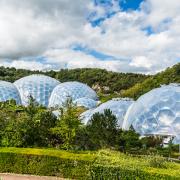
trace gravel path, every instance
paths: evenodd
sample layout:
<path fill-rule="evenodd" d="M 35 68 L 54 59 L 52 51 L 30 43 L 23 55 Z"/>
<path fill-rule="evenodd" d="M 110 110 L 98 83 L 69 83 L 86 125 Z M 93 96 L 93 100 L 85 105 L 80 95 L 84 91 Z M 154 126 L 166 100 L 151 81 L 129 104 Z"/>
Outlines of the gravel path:
<path fill-rule="evenodd" d="M 0 180 L 64 180 L 66 179 L 55 177 L 41 176 L 25 175 L 14 174 L 6 173 L 0 173 Z"/>

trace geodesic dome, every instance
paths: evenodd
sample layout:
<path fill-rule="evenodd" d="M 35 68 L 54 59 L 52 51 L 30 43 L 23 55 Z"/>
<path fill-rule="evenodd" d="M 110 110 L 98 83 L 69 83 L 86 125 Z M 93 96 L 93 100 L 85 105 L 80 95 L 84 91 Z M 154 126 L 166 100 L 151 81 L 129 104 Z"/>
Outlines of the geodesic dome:
<path fill-rule="evenodd" d="M 21 101 L 19 93 L 16 87 L 12 83 L 4 81 L 0 81 L 0 102 L 4 102 L 8 100 L 12 100 L 12 99 L 16 101 L 17 104 L 21 104 Z"/>
<path fill-rule="evenodd" d="M 98 101 L 96 101 L 92 99 L 86 97 L 80 98 L 72 102 L 78 106 L 81 106 L 87 108 L 85 109 L 90 109 L 94 108 L 98 105 Z"/>
<path fill-rule="evenodd" d="M 31 96 L 40 104 L 46 106 L 48 106 L 49 100 L 50 95 L 53 90 L 60 82 L 50 77 L 43 75 L 31 75 L 22 78 L 14 82 L 14 84 L 17 88 L 19 91 L 23 105 L 28 105 L 29 99 L 30 95 Z"/>
<path fill-rule="evenodd" d="M 163 135 L 180 136 L 180 86 L 177 84 L 171 84 L 169 85 L 165 85 L 159 88 L 154 89 L 147 93 L 141 96 L 132 106 L 127 112 L 123 126 L 124 129 L 129 129 L 131 125 L 132 125 L 135 130 L 142 135 L 154 134 L 155 135 Z"/>
<path fill-rule="evenodd" d="M 51 95 L 49 102 L 49 107 L 52 107 L 61 106 L 66 102 L 68 98 L 71 98 L 73 102 L 74 101 L 80 98 L 86 97 L 90 99 L 96 100 L 98 99 L 95 91 L 85 84 L 79 82 L 73 81 L 75 82 L 68 82 L 62 83 L 57 86 L 56 86 Z"/>
<path fill-rule="evenodd" d="M 176 137 L 173 139 L 173 144 L 180 144 L 180 135 Z"/>
<path fill-rule="evenodd" d="M 90 119 L 92 118 L 93 114 L 98 113 L 104 113 L 105 108 L 106 109 L 110 109 L 112 112 L 116 117 L 118 121 L 118 125 L 121 129 L 124 119 L 124 115 L 125 117 L 126 112 L 130 106 L 134 101 L 130 99 L 121 98 L 123 99 L 114 99 L 106 102 L 97 107 L 98 108 L 88 110 L 81 114 L 82 123 L 87 124 Z"/>

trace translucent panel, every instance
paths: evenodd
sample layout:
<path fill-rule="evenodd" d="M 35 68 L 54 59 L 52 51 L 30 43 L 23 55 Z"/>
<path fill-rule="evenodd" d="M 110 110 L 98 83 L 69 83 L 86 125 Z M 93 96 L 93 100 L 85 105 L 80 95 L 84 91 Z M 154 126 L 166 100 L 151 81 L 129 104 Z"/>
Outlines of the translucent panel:
<path fill-rule="evenodd" d="M 4 81 L 0 81 L 0 102 L 3 102 L 8 100 L 12 100 L 12 99 L 16 101 L 17 104 L 21 104 L 21 101 L 19 93 L 17 89 L 12 83 Z"/>
<path fill-rule="evenodd" d="M 14 83 L 18 90 L 19 90 L 23 106 L 24 105 L 28 105 L 29 100 L 29 96 L 31 96 L 40 104 L 46 106 L 48 106 L 49 100 L 49 98 L 53 90 L 60 82 L 50 77 L 42 75 L 32 75 L 25 77 L 18 80 L 14 82 Z"/>
<path fill-rule="evenodd" d="M 57 117 L 59 117 L 60 113 L 60 111 L 58 110 L 52 111 L 52 113 Z"/>
<path fill-rule="evenodd" d="M 180 144 L 180 136 L 176 137 L 175 137 L 173 141 L 174 144 Z"/>
<path fill-rule="evenodd" d="M 177 84 L 172 84 L 164 86 L 157 88 L 145 94 L 138 99 L 132 106 L 128 111 L 125 117 L 125 120 L 123 124 L 123 128 L 127 130 L 127 128 L 128 130 L 132 124 L 134 128 L 134 129 L 142 135 L 151 134 L 156 134 L 167 135 L 180 136 L 180 108 L 179 104 L 180 100 L 180 86 Z"/>
<path fill-rule="evenodd" d="M 180 117 L 176 117 L 176 118 L 173 123 L 174 123 L 173 126 L 174 131 L 178 134 L 179 133 L 180 135 Z"/>
<path fill-rule="evenodd" d="M 49 107 L 52 107 L 61 106 L 65 103 L 68 98 L 70 98 L 74 101 L 81 98 L 86 97 L 90 99 L 96 100 L 98 99 L 95 91 L 85 84 L 78 82 L 64 82 L 66 83 L 62 83 L 56 87 L 53 91 L 49 101 Z"/>
<path fill-rule="evenodd" d="M 86 97 L 80 98 L 72 102 L 78 106 L 80 106 L 84 107 L 88 109 L 91 109 L 96 107 L 98 103 L 99 102 L 92 99 Z"/>
<path fill-rule="evenodd" d="M 126 99 L 114 99 L 112 100 L 111 100 L 107 102 L 102 104 L 96 108 L 95 109 L 89 110 L 81 114 L 81 118 L 83 123 L 86 124 L 87 124 L 89 120 L 90 120 L 93 115 L 94 114 L 98 112 L 101 113 L 103 113 L 105 109 L 110 109 L 112 112 L 116 117 L 118 121 L 118 126 L 121 127 L 122 127 L 123 122 L 124 118 L 125 115 L 127 110 L 129 107 L 133 102 L 132 100 Z"/>

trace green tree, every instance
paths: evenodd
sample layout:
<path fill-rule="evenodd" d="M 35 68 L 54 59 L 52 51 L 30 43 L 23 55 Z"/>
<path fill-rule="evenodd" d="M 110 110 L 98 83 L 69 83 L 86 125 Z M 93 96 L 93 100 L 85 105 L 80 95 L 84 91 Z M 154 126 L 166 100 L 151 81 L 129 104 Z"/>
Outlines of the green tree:
<path fill-rule="evenodd" d="M 65 106 L 59 109 L 60 115 L 58 119 L 55 127 L 51 129 L 52 133 L 58 137 L 56 138 L 58 138 L 62 141 L 61 148 L 68 149 L 72 149 L 74 145 L 74 142 L 78 129 L 81 124 L 80 120 L 78 119 L 79 115 L 79 112 L 77 107 L 73 104 L 71 99 L 68 99 L 64 105 Z"/>
<path fill-rule="evenodd" d="M 95 113 L 87 126 L 87 131 L 92 145 L 91 146 L 98 149 L 98 148 L 107 147 L 111 147 L 115 146 L 116 142 L 117 130 L 117 120 L 116 118 L 109 109 L 105 109 L 103 114 L 97 113 Z"/>
<path fill-rule="evenodd" d="M 141 142 L 143 146 L 144 145 L 146 148 L 150 148 L 150 147 L 154 148 L 158 148 L 162 146 L 163 142 L 163 138 L 154 136 L 147 136 L 149 137 L 145 137 L 141 138 Z"/>
<path fill-rule="evenodd" d="M 124 131 L 120 129 L 118 133 L 117 139 L 119 146 L 120 150 L 124 151 L 125 152 L 131 150 L 133 148 L 141 148 L 141 142 L 139 138 L 139 134 L 134 131 L 135 130 Z"/>
<path fill-rule="evenodd" d="M 24 107 L 24 110 L 26 114 L 26 119 L 24 122 L 23 126 L 25 130 L 24 133 L 24 145 L 27 146 L 46 146 L 51 145 L 52 137 L 52 135 L 50 129 L 55 126 L 56 121 L 56 117 L 53 115 L 51 111 L 42 106 L 38 105 L 32 97 L 30 97 L 29 104 L 27 107 Z"/>
<path fill-rule="evenodd" d="M 11 100 L 9 101 L 0 103 L 0 115 L 1 113 L 0 120 L 0 142 L 1 146 L 14 146 L 18 147 L 23 145 L 22 134 L 23 129 L 21 127 L 22 123 L 22 119 L 20 118 L 22 110 L 22 107 L 16 105 L 15 101 Z"/>

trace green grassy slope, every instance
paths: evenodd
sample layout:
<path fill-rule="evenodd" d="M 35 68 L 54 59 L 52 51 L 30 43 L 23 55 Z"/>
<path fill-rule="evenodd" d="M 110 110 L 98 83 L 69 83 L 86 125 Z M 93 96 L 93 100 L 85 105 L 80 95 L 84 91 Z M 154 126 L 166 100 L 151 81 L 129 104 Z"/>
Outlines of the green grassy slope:
<path fill-rule="evenodd" d="M 160 86 L 160 85 L 174 83 L 180 83 L 180 63 L 179 63 L 174 66 L 170 68 L 166 69 L 166 70 L 148 78 L 142 82 L 140 83 L 138 83 L 132 87 L 122 92 L 122 96 L 126 97 L 130 97 L 136 99 L 147 92 L 151 90 Z"/>

